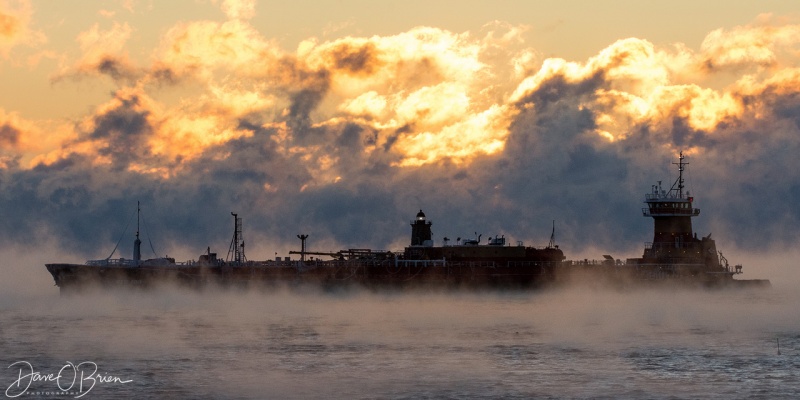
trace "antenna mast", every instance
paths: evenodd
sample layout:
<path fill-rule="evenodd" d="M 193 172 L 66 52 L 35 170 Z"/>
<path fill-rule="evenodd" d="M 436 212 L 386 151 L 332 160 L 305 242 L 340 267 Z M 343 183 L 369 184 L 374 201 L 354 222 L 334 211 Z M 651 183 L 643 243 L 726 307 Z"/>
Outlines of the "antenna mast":
<path fill-rule="evenodd" d="M 684 166 L 689 164 L 688 162 L 684 162 L 685 157 L 683 156 L 682 151 L 679 154 L 679 163 L 671 163 L 679 166 L 679 176 L 677 181 L 673 185 L 671 190 L 675 190 L 676 183 L 677 185 L 678 198 L 683 198 L 683 194 L 684 182 L 682 175 L 684 170 Z"/>
<path fill-rule="evenodd" d="M 240 264 L 246 261 L 244 250 L 244 243 L 242 235 L 242 218 L 238 218 L 238 214 L 231 212 L 231 214 L 234 218 L 235 222 L 235 226 L 234 235 L 232 239 L 227 258 L 227 261 L 232 261 L 237 264 Z"/>
<path fill-rule="evenodd" d="M 134 242 L 134 247 L 133 258 L 135 265 L 139 265 L 141 258 L 141 251 L 140 249 L 141 245 L 141 241 L 139 237 L 140 235 L 140 228 L 139 224 L 140 220 L 140 203 L 137 199 L 137 225 L 136 238 Z"/>

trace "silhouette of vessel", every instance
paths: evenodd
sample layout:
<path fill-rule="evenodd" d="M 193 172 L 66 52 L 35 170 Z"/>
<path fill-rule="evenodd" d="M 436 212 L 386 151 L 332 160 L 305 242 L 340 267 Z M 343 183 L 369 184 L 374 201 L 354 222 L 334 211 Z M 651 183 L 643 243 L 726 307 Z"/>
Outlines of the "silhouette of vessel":
<path fill-rule="evenodd" d="M 476 239 L 458 239 L 452 246 L 446 237 L 442 246 L 434 246 L 430 222 L 421 209 L 411 223 L 411 242 L 403 251 L 396 252 L 367 249 L 349 249 L 336 252 L 315 252 L 306 250 L 307 235 L 296 235 L 301 241 L 301 251 L 290 251 L 300 259 L 286 257 L 263 261 L 247 261 L 242 238 L 242 219 L 234 212 L 234 233 L 226 259 L 221 259 L 209 249 L 195 261 L 177 262 L 172 257 L 141 259 L 138 217 L 140 209 L 137 204 L 137 229 L 132 258 L 90 260 L 83 264 L 54 263 L 45 265 L 63 294 L 93 285 L 147 287 L 167 282 L 197 288 L 213 285 L 244 287 L 265 287 L 308 284 L 325 287 L 353 284 L 369 287 L 474 287 L 526 288 L 567 283 L 579 280 L 622 286 L 670 282 L 707 286 L 769 286 L 768 280 L 738 280 L 733 277 L 743 271 L 741 265 L 730 266 L 710 235 L 700 238 L 693 232 L 691 218 L 698 216 L 701 211 L 693 205 L 693 199 L 684 188 L 683 172 L 687 163 L 681 152 L 678 164 L 679 177 L 668 191 L 663 189 L 659 181 L 645 197 L 644 216 L 654 218 L 654 240 L 646 245 L 642 257 L 617 260 L 607 254 L 602 261 L 567 261 L 561 249 L 555 244 L 554 227 L 548 246 L 536 247 L 507 243 L 505 236 L 490 237 L 484 245 L 476 232 Z"/>
<path fill-rule="evenodd" d="M 733 276 L 742 273 L 742 265 L 731 266 L 721 252 L 717 250 L 716 245 L 710 234 L 699 239 L 692 229 L 692 219 L 700 214 L 700 209 L 693 206 L 694 198 L 685 190 L 683 174 L 687 163 L 681 151 L 678 163 L 672 163 L 678 166 L 678 177 L 668 191 L 663 188 L 660 181 L 651 187 L 651 192 L 645 195 L 646 207 L 642 208 L 642 216 L 654 218 L 653 241 L 646 243 L 642 258 L 629 258 L 623 262 L 608 255 L 601 261 L 579 261 L 565 262 L 560 269 L 562 276 L 571 279 L 579 277 L 593 279 L 600 278 L 602 282 L 623 285 L 630 284 L 632 280 L 638 283 L 645 281 L 664 281 L 697 284 L 704 286 L 770 286 L 769 280 L 735 280 Z"/>

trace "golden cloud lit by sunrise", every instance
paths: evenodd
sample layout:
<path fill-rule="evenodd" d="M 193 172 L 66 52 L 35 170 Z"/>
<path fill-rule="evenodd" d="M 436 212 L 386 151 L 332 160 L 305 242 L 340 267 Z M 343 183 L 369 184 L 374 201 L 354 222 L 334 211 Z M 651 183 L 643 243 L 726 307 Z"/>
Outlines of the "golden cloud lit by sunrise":
<path fill-rule="evenodd" d="M 656 126 L 668 123 L 675 117 L 685 118 L 693 129 L 712 132 L 724 120 L 740 118 L 748 110 L 742 98 L 768 90 L 798 90 L 797 80 L 791 77 L 793 68 L 783 67 L 778 73 L 780 77 L 764 73 L 763 67 L 780 65 L 774 55 L 788 52 L 790 47 L 800 42 L 800 25 L 782 27 L 746 26 L 735 27 L 730 34 L 720 29 L 713 32 L 704 40 L 701 53 L 692 54 L 683 46 L 658 50 L 649 42 L 638 39 L 627 39 L 616 42 L 583 64 L 557 59 L 545 60 L 540 70 L 534 75 L 524 79 L 511 96 L 510 101 L 522 101 L 528 94 L 541 89 L 542 85 L 557 78 L 574 84 L 600 78 L 604 81 L 593 93 L 594 99 L 583 105 L 599 114 L 597 133 L 610 140 L 624 138 L 636 125 L 645 123 Z M 675 83 L 692 76 L 702 81 L 712 78 L 714 74 L 725 67 L 742 68 L 749 72 L 732 85 L 722 89 L 716 89 L 693 83 Z M 783 61 L 790 65 L 798 60 L 796 51 L 794 57 Z M 708 69 L 712 64 L 717 69 Z"/>
<path fill-rule="evenodd" d="M 269 41 L 265 39 L 248 23 L 240 20 L 231 20 L 222 23 L 211 21 L 198 21 L 178 24 L 164 34 L 161 45 L 154 55 L 154 62 L 151 68 L 153 78 L 158 79 L 168 75 L 171 79 L 192 78 L 205 82 L 213 79 L 215 72 L 221 72 L 222 77 L 235 72 L 240 79 L 267 75 L 269 64 L 275 62 L 272 58 L 277 56 L 277 50 L 272 49 Z"/>
<path fill-rule="evenodd" d="M 468 118 L 443 127 L 437 133 L 425 132 L 404 136 L 396 145 L 405 156 L 399 165 L 404 166 L 417 166 L 447 160 L 457 164 L 467 163 L 475 157 L 481 155 L 490 155 L 503 150 L 510 122 L 510 113 L 506 107 L 496 106 L 479 114 L 473 115 Z"/>
<path fill-rule="evenodd" d="M 594 87 L 580 98 L 580 109 L 592 112 L 595 126 L 590 132 L 611 142 L 624 139 L 639 126 L 668 126 L 673 118 L 684 118 L 692 129 L 711 132 L 723 121 L 735 120 L 755 108 L 750 98 L 764 91 L 797 90 L 798 27 L 760 15 L 754 24 L 710 31 L 696 53 L 683 45 L 657 46 L 646 40 L 634 38 L 620 39 L 584 62 L 550 57 L 539 61 L 534 49 L 521 45 L 526 27 L 495 23 L 487 34 L 455 33 L 434 27 L 418 27 L 395 35 L 302 40 L 295 52 L 283 51 L 275 41 L 263 36 L 249 20 L 256 14 L 254 1 L 216 1 L 226 17 L 225 21 L 183 21 L 165 30 L 148 61 L 132 60 L 127 47 L 136 30 L 127 23 L 113 22 L 106 29 L 94 23 L 76 37 L 82 53 L 71 57 L 56 77 L 108 75 L 119 84 L 115 97 L 76 124 L 76 130 L 43 139 L 36 121 L 4 118 L 19 131 L 19 144 L 42 139 L 47 145 L 5 145 L 6 158 L 15 153 L 37 163 L 53 162 L 71 153 L 94 154 L 97 163 L 109 162 L 107 151 L 124 150 L 113 146 L 135 145 L 141 147 L 129 161 L 129 169 L 169 177 L 169 171 L 231 141 L 253 136 L 253 128 L 242 127 L 241 120 L 254 117 L 261 129 L 283 125 L 292 152 L 320 164 L 312 169 L 322 183 L 341 178 L 340 160 L 330 154 L 331 146 L 294 141 L 304 129 L 321 130 L 340 129 L 354 123 L 362 130 L 361 158 L 385 153 L 395 167 L 411 167 L 448 162 L 461 166 L 503 151 L 520 104 L 537 109 L 534 92 L 541 96 L 567 96 L 553 82 Z M 8 43 L 24 26 L 31 10 L 22 7 L 0 13 L 0 34 Z M 716 75 L 732 69 L 744 73 L 732 84 L 722 87 L 705 86 Z M 111 127 L 98 124 L 110 118 L 131 118 L 112 129 L 141 129 L 118 137 L 97 131 Z M 161 95 L 165 87 L 190 87 L 196 93 L 190 98 L 171 99 Z M 513 44 L 515 50 L 506 54 L 498 50 Z M 133 133 L 138 140 L 120 138 Z"/>

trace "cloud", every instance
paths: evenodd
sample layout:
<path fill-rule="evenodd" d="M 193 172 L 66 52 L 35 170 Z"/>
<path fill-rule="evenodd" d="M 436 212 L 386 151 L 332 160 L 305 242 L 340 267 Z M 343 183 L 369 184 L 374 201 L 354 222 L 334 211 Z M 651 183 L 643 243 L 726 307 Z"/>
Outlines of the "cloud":
<path fill-rule="evenodd" d="M 67 77 L 82 77 L 94 75 L 106 75 L 117 81 L 133 82 L 140 73 L 129 58 L 124 48 L 132 33 L 132 28 L 126 23 L 122 24 L 115 22 L 109 30 L 101 30 L 98 24 L 93 25 L 90 29 L 79 34 L 77 38 L 82 53 L 80 59 L 73 64 L 54 75 L 52 79 L 58 81 Z"/>
<path fill-rule="evenodd" d="M 239 20 L 232 20 L 222 23 L 211 21 L 200 21 L 180 23 L 168 30 L 163 37 L 161 44 L 154 54 L 154 61 L 150 70 L 151 78 L 170 81 L 188 79 L 206 82 L 212 79 L 217 71 L 234 71 L 242 78 L 267 76 L 270 71 L 266 68 L 280 54 L 271 41 L 265 40 L 251 25 Z"/>
<path fill-rule="evenodd" d="M 47 41 L 46 37 L 42 32 L 31 29 L 31 21 L 33 13 L 33 8 L 29 2 L 24 0 L 17 1 L 11 0 L 3 0 L 0 4 L 0 55 L 7 59 L 12 49 L 20 45 L 35 47 Z"/>
<path fill-rule="evenodd" d="M 0 15 L 0 35 L 7 39 L 12 39 L 21 29 L 21 21 L 17 18 L 15 16 L 4 13 Z"/>
<path fill-rule="evenodd" d="M 703 210 L 694 227 L 702 235 L 713 232 L 721 247 L 757 248 L 766 242 L 778 248 L 791 246 L 799 237 L 800 213 L 789 200 L 800 194 L 796 155 L 800 148 L 800 71 L 790 34 L 764 42 L 767 32 L 790 32 L 793 26 L 772 20 L 711 33 L 698 51 L 681 44 L 661 46 L 640 38 L 618 40 L 585 61 L 543 58 L 522 41 L 521 28 L 493 22 L 476 35 L 423 26 L 393 35 L 304 40 L 293 52 L 281 49 L 240 16 L 223 21 L 184 21 L 166 30 L 148 65 L 136 67 L 126 57 L 134 27 L 118 23 L 105 31 L 96 24 L 81 35 L 82 54 L 69 70 L 88 79 L 103 75 L 113 77 L 116 88 L 110 98 L 67 126 L 59 125 L 51 139 L 43 122 L 26 120 L 12 113 L 0 114 L 0 146 L 3 152 L 0 207 L 19 211 L 4 221 L 2 236 L 11 243 L 54 237 L 65 249 L 92 258 L 116 241 L 135 198 L 146 204 L 165 246 L 193 252 L 228 244 L 230 210 L 244 215 L 250 258 L 266 258 L 295 246 L 295 234 L 311 233 L 315 250 L 367 247 L 395 250 L 407 244 L 408 220 L 421 208 L 435 221 L 434 236 L 439 244 L 443 236 L 501 235 L 533 245 L 546 245 L 554 219 L 557 240 L 569 257 L 598 249 L 620 257 L 641 255 L 642 242 L 650 241 L 651 222 L 640 215 L 643 195 L 658 179 L 670 183 L 676 176 L 671 164 L 681 150 L 690 157 L 689 186 Z M 175 100 L 161 94 L 164 87 L 178 91 L 191 87 L 194 95 Z M 770 56 L 733 57 L 754 47 L 770 49 Z M 23 224 L 35 227 L 20 237 L 12 229 Z"/>
<path fill-rule="evenodd" d="M 16 112 L 7 112 L 0 107 L 0 168 L 20 167 L 27 168 L 38 163 L 37 159 L 41 159 L 44 155 L 61 147 L 65 142 L 74 136 L 71 124 L 65 124 L 61 121 L 26 120 Z"/>
<path fill-rule="evenodd" d="M 223 12 L 231 19 L 242 19 L 244 20 L 252 18 L 255 14 L 255 0 L 222 0 L 220 5 Z"/>
<path fill-rule="evenodd" d="M 735 27 L 731 29 L 717 29 L 708 34 L 702 43 L 701 48 L 706 60 L 705 66 L 710 69 L 737 68 L 741 67 L 750 68 L 756 67 L 763 68 L 775 66 L 786 62 L 780 58 L 791 55 L 795 62 L 798 56 L 797 52 L 793 50 L 800 41 L 800 25 L 794 24 L 786 24 L 776 25 L 773 17 L 768 14 L 759 16 L 755 24 Z"/>
<path fill-rule="evenodd" d="M 9 147 L 14 145 L 17 143 L 20 133 L 18 129 L 11 125 L 6 123 L 0 126 L 0 146 L 5 147 Z"/>
<path fill-rule="evenodd" d="M 330 83 L 327 95 L 341 105 L 337 110 L 353 117 L 364 118 L 378 133 L 378 141 L 399 154 L 404 158 L 399 165 L 416 165 L 446 161 L 463 162 L 478 154 L 491 154 L 502 148 L 502 140 L 506 133 L 507 117 L 494 102 L 494 83 L 497 79 L 481 59 L 500 40 L 489 34 L 484 38 L 474 38 L 468 34 L 456 34 L 433 28 L 415 28 L 409 32 L 387 37 L 357 38 L 345 38 L 322 44 L 312 41 L 302 43 L 298 52 L 298 59 L 311 69 L 324 69 Z"/>

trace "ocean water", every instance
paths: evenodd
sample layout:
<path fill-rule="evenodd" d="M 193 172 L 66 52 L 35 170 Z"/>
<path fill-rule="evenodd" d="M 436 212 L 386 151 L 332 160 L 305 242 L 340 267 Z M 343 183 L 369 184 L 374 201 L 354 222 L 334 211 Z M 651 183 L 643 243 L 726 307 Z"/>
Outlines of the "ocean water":
<path fill-rule="evenodd" d="M 790 289 L 715 291 L 664 289 L 621 292 L 586 287 L 520 292 L 376 292 L 349 290 L 329 292 L 289 290 L 235 292 L 225 291 L 190 292 L 168 287 L 148 292 L 100 292 L 62 298 L 52 286 L 50 291 L 33 295 L 7 295 L 0 301 L 0 385 L 8 398 L 181 398 L 204 399 L 294 398 L 399 399 L 436 398 L 672 398 L 751 399 L 800 398 L 800 295 Z"/>

